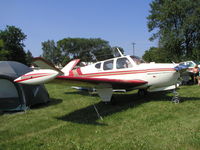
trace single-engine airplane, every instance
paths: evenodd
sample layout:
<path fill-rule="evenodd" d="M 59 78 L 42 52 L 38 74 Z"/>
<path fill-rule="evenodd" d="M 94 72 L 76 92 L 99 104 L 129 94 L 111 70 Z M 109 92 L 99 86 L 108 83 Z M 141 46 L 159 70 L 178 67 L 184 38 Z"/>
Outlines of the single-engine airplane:
<path fill-rule="evenodd" d="M 110 59 L 102 61 L 89 65 L 83 67 L 75 68 L 75 67 L 80 61 L 80 59 L 76 59 L 69 62 L 62 70 L 56 69 L 52 64 L 41 58 L 35 58 L 34 63 L 38 66 L 44 69 L 35 70 L 26 74 L 21 76 L 13 81 L 23 84 L 36 84 L 45 83 L 52 80 L 56 81 L 60 83 L 67 83 L 71 82 L 75 86 L 77 85 L 83 87 L 94 87 L 101 98 L 103 102 L 110 102 L 112 98 L 113 89 L 123 89 L 130 90 L 139 89 L 139 94 L 144 94 L 146 91 L 151 92 L 169 90 L 175 89 L 178 86 L 177 81 L 180 75 L 179 71 L 186 68 L 186 66 L 170 63 L 172 64 L 156 63 L 152 62 L 148 64 L 138 57 L 134 56 L 124 55 L 120 52 L 120 56 Z"/>

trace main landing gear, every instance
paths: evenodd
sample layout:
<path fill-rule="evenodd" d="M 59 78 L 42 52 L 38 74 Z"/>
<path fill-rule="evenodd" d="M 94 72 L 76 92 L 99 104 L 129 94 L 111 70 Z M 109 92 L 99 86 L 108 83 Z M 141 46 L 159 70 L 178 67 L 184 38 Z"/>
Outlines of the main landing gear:
<path fill-rule="evenodd" d="M 111 101 L 103 101 L 104 105 L 105 104 L 115 105 L 116 103 L 116 98 L 112 95 L 111 99 L 109 100 Z"/>
<path fill-rule="evenodd" d="M 148 93 L 147 89 L 139 89 L 138 91 L 138 95 L 141 96 L 146 96 Z"/>

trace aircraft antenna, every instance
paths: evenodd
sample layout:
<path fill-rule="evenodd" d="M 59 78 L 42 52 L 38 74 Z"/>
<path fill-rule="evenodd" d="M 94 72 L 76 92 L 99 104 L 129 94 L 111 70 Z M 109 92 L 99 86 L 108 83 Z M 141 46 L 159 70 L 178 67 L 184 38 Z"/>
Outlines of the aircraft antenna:
<path fill-rule="evenodd" d="M 133 55 L 135 55 L 135 44 L 137 44 L 133 42 L 132 44 L 133 46 Z"/>

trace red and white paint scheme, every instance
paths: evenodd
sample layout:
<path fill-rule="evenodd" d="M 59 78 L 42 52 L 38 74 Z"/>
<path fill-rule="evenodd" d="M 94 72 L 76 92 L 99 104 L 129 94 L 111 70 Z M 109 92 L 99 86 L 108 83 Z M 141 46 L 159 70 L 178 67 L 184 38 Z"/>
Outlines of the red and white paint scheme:
<path fill-rule="evenodd" d="M 60 83 L 68 82 L 72 83 L 81 83 L 82 88 L 84 86 L 91 85 L 96 89 L 99 96 L 101 97 L 102 101 L 107 102 L 111 101 L 113 89 L 123 89 L 130 90 L 139 89 L 140 93 L 147 91 L 152 92 L 156 91 L 171 90 L 177 88 L 177 80 L 180 75 L 179 70 L 183 69 L 183 65 L 181 68 L 178 64 L 150 63 L 146 63 L 141 59 L 135 56 L 125 56 L 121 54 L 121 56 L 103 61 L 98 62 L 87 66 L 81 67 L 74 69 L 77 64 L 80 60 L 79 59 L 73 60 L 66 65 L 63 69 L 58 71 L 57 67 L 54 70 L 52 66 L 47 62 L 41 58 L 36 58 L 34 63 L 40 66 L 45 66 L 45 69 L 49 68 L 53 70 L 52 74 L 48 72 L 39 71 L 38 74 L 36 72 L 36 76 L 32 76 L 33 72 L 25 75 L 15 80 L 16 82 L 26 84 L 34 84 L 43 83 L 47 81 L 56 77 L 57 80 L 61 81 Z M 30 80 L 25 77 L 30 77 Z M 47 76 L 49 78 L 46 80 Z"/>
<path fill-rule="evenodd" d="M 38 84 L 45 83 L 55 78 L 55 77 L 60 73 L 54 70 L 46 69 L 43 69 L 39 70 L 35 70 L 23 75 L 13 81 L 15 82 L 23 84 L 37 85 Z"/>

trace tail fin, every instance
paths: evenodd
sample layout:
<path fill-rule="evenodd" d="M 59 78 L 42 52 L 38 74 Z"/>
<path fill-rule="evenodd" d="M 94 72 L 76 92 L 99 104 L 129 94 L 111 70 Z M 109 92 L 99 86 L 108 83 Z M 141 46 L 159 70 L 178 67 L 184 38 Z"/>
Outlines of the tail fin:
<path fill-rule="evenodd" d="M 49 69 L 54 70 L 58 72 L 60 73 L 58 74 L 63 74 L 63 72 L 59 69 L 55 67 L 52 63 L 46 60 L 41 57 L 37 57 L 35 58 L 34 58 L 32 63 L 36 65 L 41 69 Z"/>
<path fill-rule="evenodd" d="M 61 74 L 66 76 L 70 74 L 69 73 L 77 64 L 80 60 L 81 59 L 75 59 L 71 61 L 61 70 L 57 68 L 51 63 L 40 57 L 35 58 L 33 60 L 33 64 L 35 64 L 39 67 L 41 68 L 39 69 L 49 69 L 57 71 L 61 76 Z"/>
<path fill-rule="evenodd" d="M 80 59 L 75 59 L 71 61 L 61 70 L 63 72 L 65 76 L 69 75 L 69 73 L 80 61 Z"/>

